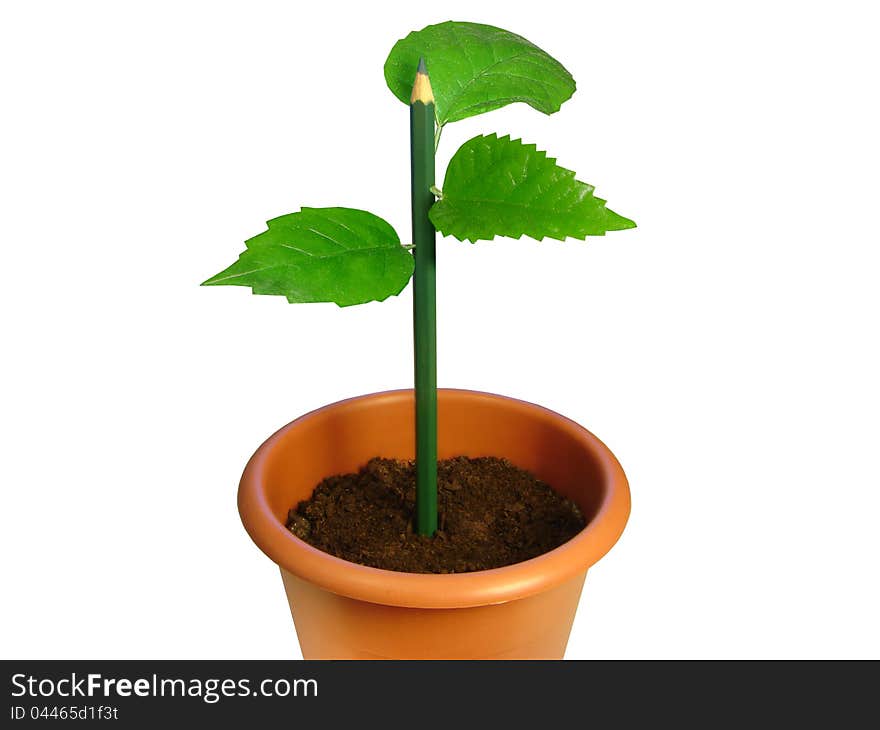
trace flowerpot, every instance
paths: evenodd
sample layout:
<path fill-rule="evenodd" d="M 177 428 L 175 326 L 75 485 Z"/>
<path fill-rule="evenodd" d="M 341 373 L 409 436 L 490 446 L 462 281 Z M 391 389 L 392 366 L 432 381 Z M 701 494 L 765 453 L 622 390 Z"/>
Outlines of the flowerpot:
<path fill-rule="evenodd" d="M 461 455 L 504 457 L 538 477 L 575 502 L 587 520 L 587 526 L 571 540 L 538 557 L 502 568 L 459 574 L 417 574 L 382 570 L 349 562 L 320 551 L 296 537 L 284 527 L 289 509 L 309 496 L 320 481 L 330 475 L 355 472 L 374 456 L 411 459 L 414 455 L 414 396 L 411 390 L 390 391 L 342 401 L 311 412 L 280 429 L 257 450 L 244 471 L 239 492 L 239 508 L 245 528 L 261 550 L 279 566 L 303 655 L 307 659 L 369 658 L 458 659 L 549 659 L 563 656 L 587 570 L 609 550 L 621 534 L 631 509 L 628 485 L 620 465 L 607 447 L 583 427 L 543 407 L 498 395 L 442 388 L 438 393 L 439 459 Z"/>

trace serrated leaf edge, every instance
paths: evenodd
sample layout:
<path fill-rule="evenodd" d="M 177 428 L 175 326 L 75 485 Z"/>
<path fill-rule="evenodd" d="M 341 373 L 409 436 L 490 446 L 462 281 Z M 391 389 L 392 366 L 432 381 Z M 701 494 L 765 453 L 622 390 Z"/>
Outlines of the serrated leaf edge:
<path fill-rule="evenodd" d="M 529 149 L 564 172 L 570 174 L 576 182 L 589 187 L 591 191 L 595 190 L 595 186 L 577 179 L 576 172 L 558 164 L 556 157 L 549 157 L 547 151 L 538 149 L 537 143 L 525 143 L 522 138 L 513 138 L 509 133 L 501 136 L 494 132 L 487 134 L 478 134 L 463 143 L 461 147 L 478 138 L 492 138 L 502 141 L 506 140 L 510 143 L 518 143 L 523 147 Z M 491 239 L 481 238 L 460 237 L 454 234 L 446 234 L 435 225 L 436 230 L 444 237 L 450 237 L 460 242 L 467 242 L 473 244 L 484 241 L 491 242 L 498 238 L 507 238 L 513 240 L 519 240 L 526 237 L 538 242 L 549 239 L 563 242 L 570 239 L 585 242 L 587 238 L 599 237 L 607 235 L 608 231 L 596 234 L 585 234 L 581 236 L 570 235 L 563 238 L 550 234 L 537 238 L 522 232 L 517 235 L 494 235 Z M 626 230 L 637 227 L 636 222 L 611 210 L 617 216 L 631 223 L 630 227 L 614 230 Z M 603 209 L 608 210 L 605 199 L 593 196 L 596 201 L 600 203 Z M 435 207 L 433 205 L 428 214 L 434 224 L 431 212 Z M 435 204 L 440 202 L 444 199 L 439 199 Z M 498 201 L 483 201 L 495 203 Z"/>

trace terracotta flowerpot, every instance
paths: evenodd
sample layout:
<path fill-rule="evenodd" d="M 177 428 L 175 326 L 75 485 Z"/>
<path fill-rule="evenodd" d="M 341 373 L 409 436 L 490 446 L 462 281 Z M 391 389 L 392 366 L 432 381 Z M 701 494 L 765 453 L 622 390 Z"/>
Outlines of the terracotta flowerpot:
<path fill-rule="evenodd" d="M 630 498 L 626 477 L 614 456 L 597 438 L 573 421 L 536 405 L 488 393 L 441 389 L 439 393 L 439 458 L 458 456 L 502 456 L 539 477 L 578 504 L 588 521 L 586 528 L 567 543 L 538 557 L 503 568 L 460 574 L 412 574 L 376 569 L 338 559 L 303 542 L 284 528 L 288 510 L 309 495 L 325 476 L 355 471 L 374 456 L 414 458 L 414 399 L 412 390 L 391 391 L 345 400 L 309 413 L 279 430 L 258 449 L 244 471 L 239 492 L 239 508 L 244 525 L 255 542 L 280 568 L 303 655 L 307 659 L 370 658 L 467 659 L 562 658 L 586 573 L 617 541 L 629 516 Z"/>

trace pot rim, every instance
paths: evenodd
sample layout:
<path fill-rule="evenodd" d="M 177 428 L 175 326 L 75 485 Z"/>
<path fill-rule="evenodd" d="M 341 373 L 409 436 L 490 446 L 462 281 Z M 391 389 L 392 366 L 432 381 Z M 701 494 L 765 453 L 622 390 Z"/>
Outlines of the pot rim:
<path fill-rule="evenodd" d="M 318 408 L 285 425 L 266 440 L 251 457 L 243 473 L 238 494 L 239 513 L 246 530 L 260 549 L 284 570 L 336 594 L 377 604 L 403 607 L 441 609 L 462 608 L 496 604 L 523 598 L 546 591 L 584 572 L 608 552 L 622 533 L 630 512 L 630 492 L 622 467 L 607 446 L 588 430 L 564 416 L 539 405 L 497 394 L 460 389 L 440 388 L 437 398 L 465 398 L 471 400 L 501 402 L 527 412 L 530 417 L 552 422 L 589 450 L 600 466 L 605 482 L 605 494 L 595 515 L 581 532 L 555 549 L 525 561 L 494 569 L 454 574 L 426 574 L 398 572 L 361 565 L 325 553 L 293 535 L 270 509 L 263 487 L 263 474 L 267 457 L 286 433 L 326 411 L 368 401 L 389 401 L 412 398 L 412 389 L 393 390 L 353 397 Z"/>

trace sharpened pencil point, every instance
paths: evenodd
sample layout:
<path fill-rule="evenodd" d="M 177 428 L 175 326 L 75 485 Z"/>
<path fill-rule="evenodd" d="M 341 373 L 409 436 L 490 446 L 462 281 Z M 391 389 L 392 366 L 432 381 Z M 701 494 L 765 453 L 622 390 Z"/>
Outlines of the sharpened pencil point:
<path fill-rule="evenodd" d="M 424 58 L 420 58 L 411 97 L 411 103 L 420 102 L 426 105 L 434 103 L 434 97 Z"/>

